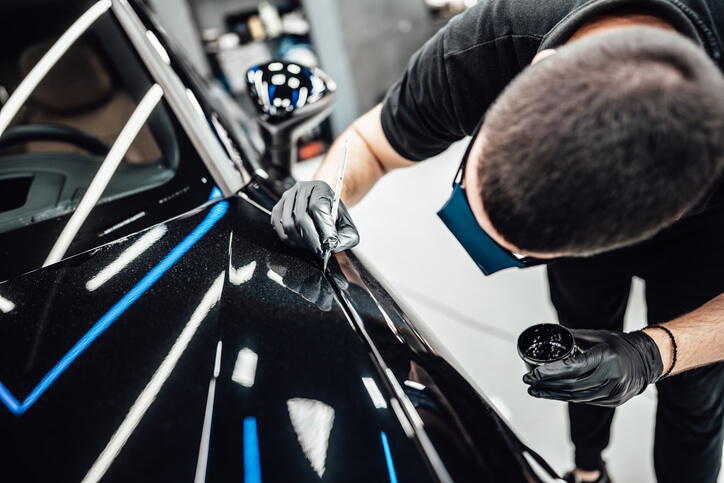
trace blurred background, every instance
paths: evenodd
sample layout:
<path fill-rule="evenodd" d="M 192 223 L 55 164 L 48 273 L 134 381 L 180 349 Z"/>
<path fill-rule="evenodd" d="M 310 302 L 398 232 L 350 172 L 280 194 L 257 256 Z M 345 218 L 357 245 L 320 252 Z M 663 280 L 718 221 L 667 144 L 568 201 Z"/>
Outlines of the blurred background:
<path fill-rule="evenodd" d="M 388 88 L 400 77 L 410 56 L 454 16 L 474 4 L 474 0 L 364 0 L 294 0 L 274 1 L 236 0 L 145 0 L 156 13 L 159 21 L 189 61 L 204 77 L 217 79 L 237 100 L 242 106 L 251 108 L 246 92 L 246 71 L 253 65 L 275 60 L 294 61 L 309 67 L 320 67 L 336 81 L 338 88 L 335 109 L 329 120 L 303 137 L 300 148 L 300 160 L 308 159 L 321 153 L 334 136 L 342 132 L 352 121 L 382 100 Z"/>
<path fill-rule="evenodd" d="M 550 303 L 544 267 L 507 271 L 485 278 L 435 215 L 450 194 L 450 184 L 468 141 L 463 139 L 438 156 L 412 168 L 394 172 L 384 178 L 351 213 L 361 233 L 361 244 L 354 251 L 373 265 L 439 339 L 451 362 L 496 406 L 520 437 L 562 473 L 572 467 L 572 448 L 569 441 L 565 403 L 538 400 L 528 396 L 521 380 L 525 370 L 515 351 L 516 336 L 530 325 L 557 321 Z M 329 119 L 303 136 L 299 146 L 299 163 L 293 168 L 296 179 L 311 179 L 327 147 L 352 121 L 382 100 L 388 88 L 400 77 L 410 56 L 453 17 L 473 5 L 476 0 L 300 0 L 259 2 L 248 0 L 146 0 L 171 38 L 204 77 L 218 81 L 245 109 L 253 110 L 246 93 L 245 73 L 250 66 L 279 58 L 321 68 L 336 81 L 338 88 L 335 110 Z M 605 454 L 613 480 L 620 482 L 654 481 L 652 457 L 653 426 L 656 398 L 654 387 L 619 408 L 614 423 L 611 445 Z M 643 283 L 635 280 L 626 320 L 626 330 L 636 330 L 644 325 Z"/>

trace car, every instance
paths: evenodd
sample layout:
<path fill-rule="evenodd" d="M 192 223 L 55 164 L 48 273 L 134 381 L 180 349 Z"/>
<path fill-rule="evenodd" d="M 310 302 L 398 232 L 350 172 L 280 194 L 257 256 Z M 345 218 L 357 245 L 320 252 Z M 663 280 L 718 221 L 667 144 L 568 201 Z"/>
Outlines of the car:
<path fill-rule="evenodd" d="M 25 0 L 0 3 L 0 95 L 0 190 L 0 430 L 4 481 L 360 481 L 364 482 L 549 481 L 557 477 L 543 459 L 521 442 L 488 400 L 445 360 L 445 350 L 371 267 L 351 251 L 336 253 L 325 272 L 318 257 L 282 244 L 269 223 L 269 211 L 293 180 L 288 169 L 297 133 L 328 113 L 334 96 L 333 82 L 320 71 L 280 62 L 252 68 L 248 79 L 258 87 L 257 99 L 269 101 L 268 71 L 304 76 L 310 82 L 307 102 L 279 100 L 277 114 L 261 101 L 258 122 L 212 82 L 200 78 L 178 52 L 143 3 L 126 0 L 71 1 Z"/>

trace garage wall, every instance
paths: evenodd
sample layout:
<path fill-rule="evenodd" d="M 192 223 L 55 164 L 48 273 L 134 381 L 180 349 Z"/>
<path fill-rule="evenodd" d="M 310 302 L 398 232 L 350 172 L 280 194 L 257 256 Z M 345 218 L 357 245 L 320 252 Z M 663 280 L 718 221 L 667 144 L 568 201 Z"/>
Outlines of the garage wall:
<path fill-rule="evenodd" d="M 354 91 L 348 98 L 341 90 L 332 129 L 338 133 L 360 115 L 380 102 L 388 88 L 400 77 L 411 55 L 444 24 L 443 20 L 433 18 L 427 11 L 423 0 L 305 0 L 303 4 L 312 25 L 312 37 L 322 65 L 344 89 L 344 84 L 353 86 Z"/>

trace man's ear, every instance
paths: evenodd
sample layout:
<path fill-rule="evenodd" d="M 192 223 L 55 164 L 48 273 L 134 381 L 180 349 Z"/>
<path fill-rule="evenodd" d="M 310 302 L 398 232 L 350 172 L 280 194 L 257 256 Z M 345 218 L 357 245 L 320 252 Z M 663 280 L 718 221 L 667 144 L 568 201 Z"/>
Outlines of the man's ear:
<path fill-rule="evenodd" d="M 549 57 L 557 52 L 556 49 L 546 49 L 537 53 L 533 59 L 532 58 L 531 65 L 537 64 L 536 63 Z"/>

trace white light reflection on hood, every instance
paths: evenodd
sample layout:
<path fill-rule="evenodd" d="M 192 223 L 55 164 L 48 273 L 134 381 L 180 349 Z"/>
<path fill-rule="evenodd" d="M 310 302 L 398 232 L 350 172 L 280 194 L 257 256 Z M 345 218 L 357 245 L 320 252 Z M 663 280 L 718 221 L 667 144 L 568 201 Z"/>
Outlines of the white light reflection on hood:
<path fill-rule="evenodd" d="M 255 374 L 258 360 L 258 356 L 255 352 L 248 348 L 245 348 L 239 351 L 234 367 L 231 380 L 245 387 L 252 387 L 255 380 Z"/>
<path fill-rule="evenodd" d="M 149 231 L 140 238 L 123 252 L 119 256 L 116 260 L 107 266 L 85 284 L 88 291 L 94 291 L 116 275 L 134 260 L 154 244 L 168 232 L 166 224 L 157 226 Z"/>
<path fill-rule="evenodd" d="M 1 296 L 0 297 L 0 310 L 4 313 L 8 313 L 13 310 L 15 309 L 16 305 L 11 301 Z"/>
<path fill-rule="evenodd" d="M 373 379 L 369 377 L 363 377 L 362 380 L 366 388 L 375 407 L 379 409 L 387 408 L 387 404 L 385 399 L 382 394 L 377 385 Z"/>
<path fill-rule="evenodd" d="M 283 276 L 274 271 L 270 269 L 267 273 L 267 277 L 271 280 L 282 286 L 286 288 L 286 287 L 283 282 Z"/>
<path fill-rule="evenodd" d="M 424 390 L 427 387 L 424 385 L 419 383 L 419 382 L 408 380 L 404 380 L 404 385 L 420 391 Z"/>
<path fill-rule="evenodd" d="M 148 39 L 156 51 L 162 59 L 166 64 L 171 65 L 171 61 L 169 56 L 167 52 L 159 40 L 153 32 L 147 29 L 146 34 Z"/>
<path fill-rule="evenodd" d="M 217 344 L 215 362 L 213 375 L 210 381 L 207 397 L 207 400 L 200 444 L 195 477 L 195 483 L 205 483 L 207 470 L 210 445 L 211 430 L 213 417 L 215 394 L 216 381 L 220 373 L 222 350 L 223 345 L 220 339 Z"/>
<path fill-rule="evenodd" d="M 252 261 L 251 263 L 242 267 L 236 268 L 229 266 L 229 281 L 234 285 L 240 285 L 249 281 L 253 276 L 256 266 L 256 261 Z"/>
<path fill-rule="evenodd" d="M 326 459 L 330 435 L 334 420 L 335 410 L 325 403 L 315 400 L 300 398 L 294 398 L 287 401 L 287 405 L 291 421 L 303 451 L 317 474 L 321 479 L 326 469 Z"/>
<path fill-rule="evenodd" d="M 123 421 L 86 475 L 82 482 L 87 483 L 100 481 L 116 458 L 157 396 L 164 384 L 171 374 L 203 320 L 220 299 L 222 291 L 225 272 L 222 272 L 213 283 L 197 307 L 179 336 L 145 388 L 139 395 Z"/>

